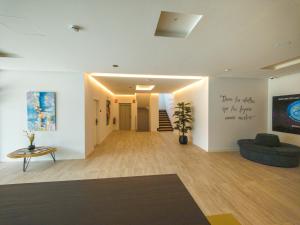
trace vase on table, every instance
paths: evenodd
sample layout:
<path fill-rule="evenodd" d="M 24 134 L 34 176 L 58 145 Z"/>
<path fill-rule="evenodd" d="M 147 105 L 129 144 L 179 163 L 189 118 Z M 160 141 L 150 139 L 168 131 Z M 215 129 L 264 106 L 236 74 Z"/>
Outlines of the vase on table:
<path fill-rule="evenodd" d="M 33 151 L 35 149 L 35 145 L 33 143 L 35 138 L 35 134 L 31 131 L 25 131 L 27 137 L 30 143 L 30 144 L 27 149 L 30 151 Z"/>
<path fill-rule="evenodd" d="M 28 146 L 28 150 L 31 151 L 33 151 L 35 149 L 35 145 L 31 144 Z"/>

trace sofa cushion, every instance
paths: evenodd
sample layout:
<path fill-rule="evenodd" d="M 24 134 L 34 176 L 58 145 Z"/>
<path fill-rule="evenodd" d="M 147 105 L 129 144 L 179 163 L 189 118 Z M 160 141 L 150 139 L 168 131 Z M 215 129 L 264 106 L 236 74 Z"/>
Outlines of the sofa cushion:
<path fill-rule="evenodd" d="M 257 145 L 261 145 L 271 147 L 279 147 L 280 145 L 280 141 L 278 136 L 273 134 L 259 133 L 258 135 L 257 133 L 254 143 Z"/>
<path fill-rule="evenodd" d="M 257 145 L 253 139 L 243 139 L 238 141 L 238 145 L 245 150 L 250 151 L 261 153 L 269 155 L 275 154 L 273 155 L 280 155 L 289 156 L 293 157 L 300 156 L 300 147 L 290 144 L 284 143 L 280 143 L 282 144 L 278 147 L 272 147 L 261 145 Z"/>

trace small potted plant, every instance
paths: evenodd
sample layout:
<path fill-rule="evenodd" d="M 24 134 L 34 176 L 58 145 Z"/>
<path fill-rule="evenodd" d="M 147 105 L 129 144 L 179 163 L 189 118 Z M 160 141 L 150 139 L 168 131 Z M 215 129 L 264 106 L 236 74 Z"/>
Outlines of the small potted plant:
<path fill-rule="evenodd" d="M 35 137 L 35 136 L 34 132 L 30 131 L 24 131 L 26 136 L 27 136 L 28 139 L 30 143 L 31 144 L 27 147 L 29 148 L 27 149 L 31 151 L 35 149 L 35 145 L 33 144 Z"/>
<path fill-rule="evenodd" d="M 192 129 L 192 127 L 190 125 L 192 121 L 191 108 L 191 103 L 179 102 L 175 108 L 175 111 L 173 117 L 175 117 L 175 121 L 174 122 L 175 126 L 174 129 L 179 131 L 179 143 L 182 144 L 187 144 L 188 142 L 188 138 L 186 135 L 190 129 L 191 131 Z"/>

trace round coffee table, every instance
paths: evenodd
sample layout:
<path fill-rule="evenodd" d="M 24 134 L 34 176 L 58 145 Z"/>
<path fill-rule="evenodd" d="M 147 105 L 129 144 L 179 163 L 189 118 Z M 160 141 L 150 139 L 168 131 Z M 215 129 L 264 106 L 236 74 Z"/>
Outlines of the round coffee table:
<path fill-rule="evenodd" d="M 42 146 L 38 147 L 37 147 L 33 150 L 29 150 L 26 148 L 19 149 L 15 151 L 8 154 L 7 156 L 10 158 L 23 158 L 23 172 L 26 172 L 27 169 L 29 164 L 32 157 L 37 157 L 45 155 L 50 154 L 55 164 L 56 161 L 55 156 L 56 148 L 52 147 Z"/>

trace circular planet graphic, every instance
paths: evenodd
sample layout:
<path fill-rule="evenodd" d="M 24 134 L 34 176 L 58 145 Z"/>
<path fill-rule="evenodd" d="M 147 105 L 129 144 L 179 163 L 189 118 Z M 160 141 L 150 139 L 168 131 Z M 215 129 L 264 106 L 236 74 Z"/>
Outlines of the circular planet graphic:
<path fill-rule="evenodd" d="M 299 100 L 297 101 L 296 101 L 292 103 L 288 106 L 288 116 L 293 120 L 297 122 L 300 122 L 300 100 Z"/>

